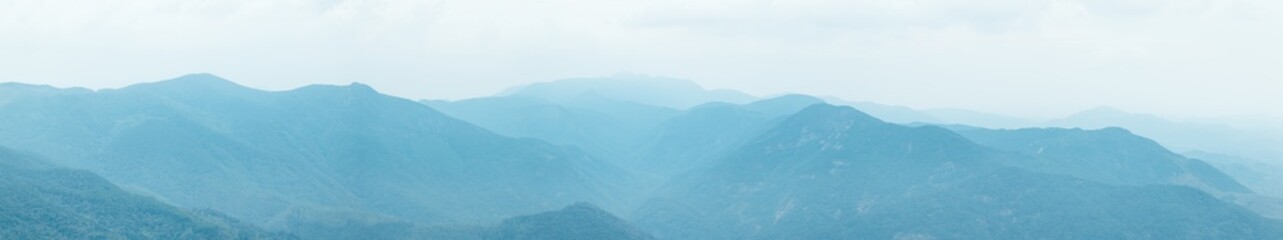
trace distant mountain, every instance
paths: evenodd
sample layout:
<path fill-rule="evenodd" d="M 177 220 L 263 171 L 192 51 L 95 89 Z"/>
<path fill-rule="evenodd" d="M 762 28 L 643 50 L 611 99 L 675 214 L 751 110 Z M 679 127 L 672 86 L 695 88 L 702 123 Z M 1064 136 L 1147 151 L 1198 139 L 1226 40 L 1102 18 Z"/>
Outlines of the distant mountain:
<path fill-rule="evenodd" d="M 921 111 L 937 120 L 936 123 L 947 124 L 957 124 L 987 128 L 1004 129 L 1013 129 L 1033 127 L 1038 126 L 1040 122 L 1036 120 L 1015 117 L 963 109 L 951 108 L 941 108 L 937 109 L 929 109 Z"/>
<path fill-rule="evenodd" d="M 1203 160 L 1230 175 L 1256 192 L 1276 197 L 1283 197 L 1283 188 L 1279 187 L 1283 185 L 1283 166 L 1278 165 L 1247 158 L 1199 151 L 1191 151 L 1183 154 L 1192 158 Z"/>
<path fill-rule="evenodd" d="M 1269 239 L 1283 237 L 1283 225 L 1194 189 L 1168 185 L 1120 186 L 1025 170 L 1009 163 L 1034 160 L 1021 154 L 982 147 L 946 129 L 931 126 L 909 127 L 887 123 L 851 108 L 816 104 L 787 118 L 705 167 L 677 177 L 630 217 L 641 227 L 664 239 L 1022 239 L 1055 237 L 1072 239 L 1127 238 L 1160 239 Z"/>
<path fill-rule="evenodd" d="M 685 111 L 680 115 L 660 123 L 649 136 L 647 142 L 633 159 L 626 166 L 641 173 L 648 173 L 662 179 L 706 165 L 762 131 L 774 120 L 780 117 L 790 115 L 808 106 L 823 103 L 820 99 L 803 95 L 786 95 L 741 105 L 726 103 L 711 103 L 698 106 Z"/>
<path fill-rule="evenodd" d="M 1283 167 L 1273 164 L 1246 158 L 1213 153 L 1194 151 L 1183 154 L 1192 158 L 1203 160 L 1234 178 L 1260 195 L 1233 195 L 1226 198 L 1268 217 L 1283 219 L 1283 188 L 1278 187 L 1283 185 Z"/>
<path fill-rule="evenodd" d="M 952 127 L 953 131 L 980 145 L 1024 154 L 1033 157 L 1035 161 L 1012 163 L 1036 171 L 1067 175 L 1109 184 L 1138 186 L 1159 184 L 1182 185 L 1200 189 L 1213 194 L 1228 193 L 1252 193 L 1249 189 L 1214 167 L 1202 161 L 1185 157 L 1170 151 L 1153 141 L 1120 128 L 1107 128 L 1099 130 L 1065 129 L 1039 129 L 997 130 L 963 127 Z"/>
<path fill-rule="evenodd" d="M 926 123 L 943 124 L 958 124 L 990 128 L 1020 128 L 1037 126 L 1039 122 L 1037 121 L 1003 115 L 956 108 L 943 108 L 919 110 L 903 106 L 892 105 L 863 101 L 849 101 L 834 97 L 824 97 L 825 101 L 830 104 L 842 106 L 850 106 L 883 120 L 889 122 L 903 124 Z"/>
<path fill-rule="evenodd" d="M 31 155 L 0 147 L 0 208 L 0 239 L 293 239 L 290 235 L 268 232 L 209 211 L 185 211 L 148 198 L 128 193 L 98 176 L 85 171 L 60 168 Z"/>
<path fill-rule="evenodd" d="M 587 94 L 595 94 L 619 100 L 677 109 L 684 109 L 708 102 L 746 103 L 757 99 L 757 97 L 740 92 L 728 90 L 708 90 L 690 81 L 686 80 L 640 75 L 626 74 L 621 74 L 613 76 L 594 78 L 578 78 L 532 84 L 510 89 L 503 92 L 498 96 L 531 96 L 549 100 L 557 103 L 561 103 L 573 100 Z"/>
<path fill-rule="evenodd" d="M 532 96 L 516 96 L 490 97 L 453 101 L 420 101 L 446 114 L 469 122 L 507 136 L 535 138 L 557 144 L 576 146 L 593 155 L 617 163 L 637 149 L 643 137 L 661 121 L 679 114 L 678 110 L 613 99 L 593 94 L 586 94 L 574 99 L 569 99 L 559 103 Z"/>
<path fill-rule="evenodd" d="M 4 105 L 14 100 L 32 97 L 45 96 L 91 92 L 90 90 L 81 88 L 59 88 L 43 85 L 34 85 L 18 83 L 0 83 L 0 105 Z"/>
<path fill-rule="evenodd" d="M 1268 131 L 1259 131 L 1251 129 L 1240 129 L 1223 125 L 1172 121 L 1153 115 L 1132 113 L 1110 107 L 1100 107 L 1072 115 L 1068 117 L 1048 121 L 1043 125 L 1053 127 L 1075 127 L 1093 129 L 1112 127 L 1121 127 L 1155 140 L 1165 146 L 1178 152 L 1197 151 L 1226 153 L 1271 161 L 1283 160 L 1283 137 Z"/>
<path fill-rule="evenodd" d="M 0 106 L 0 144 L 29 149 L 65 165 L 93 171 L 125 187 L 187 208 L 210 208 L 275 230 L 304 224 L 296 221 L 338 222 L 365 219 L 391 219 L 420 224 L 489 222 L 521 214 L 540 212 L 581 201 L 597 202 L 607 209 L 619 208 L 629 174 L 580 151 L 535 140 L 504 137 L 445 115 L 416 102 L 382 95 L 365 85 L 333 86 L 310 86 L 288 91 L 270 92 L 246 88 L 209 74 L 197 74 L 160 82 L 134 85 L 123 89 L 25 97 Z M 345 226 L 341 224 L 320 224 L 324 226 Z"/>
<path fill-rule="evenodd" d="M 893 105 L 887 105 L 878 103 L 863 101 L 849 101 L 834 97 L 826 97 L 825 100 L 828 104 L 843 106 L 850 106 L 860 110 L 878 118 L 889 122 L 905 124 L 910 123 L 943 123 L 943 121 L 923 112 L 908 107 Z"/>

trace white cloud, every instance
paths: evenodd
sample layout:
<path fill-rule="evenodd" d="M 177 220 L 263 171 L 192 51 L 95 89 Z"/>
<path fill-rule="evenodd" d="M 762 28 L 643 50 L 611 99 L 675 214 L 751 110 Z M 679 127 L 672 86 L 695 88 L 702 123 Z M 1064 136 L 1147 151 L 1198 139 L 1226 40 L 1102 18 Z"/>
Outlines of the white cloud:
<path fill-rule="evenodd" d="M 788 91 L 840 96 L 922 107 L 958 107 L 1023 114 L 1056 114 L 1104 104 L 1171 115 L 1283 114 L 1283 100 L 1273 91 L 1283 88 L 1283 72 L 1276 66 L 1282 55 L 1283 3 L 1263 0 L 974 0 L 936 1 L 871 0 L 857 1 L 796 0 L 610 1 L 566 0 L 532 1 L 455 1 L 341 0 L 327 1 L 257 0 L 206 1 L 120 0 L 84 1 L 50 0 L 0 0 L 0 80 L 45 83 L 63 86 L 117 87 L 136 82 L 162 79 L 189 72 L 213 72 L 256 87 L 283 89 L 310 83 L 367 82 L 384 91 L 401 96 L 458 98 L 486 94 L 523 82 L 628 71 L 691 78 L 715 87 L 738 88 L 761 94 Z"/>

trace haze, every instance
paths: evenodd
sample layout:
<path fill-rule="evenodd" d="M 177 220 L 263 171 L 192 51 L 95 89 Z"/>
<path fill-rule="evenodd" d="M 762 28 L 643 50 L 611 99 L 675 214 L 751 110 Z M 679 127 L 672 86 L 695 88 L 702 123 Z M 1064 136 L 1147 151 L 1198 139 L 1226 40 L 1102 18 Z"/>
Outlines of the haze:
<path fill-rule="evenodd" d="M 210 72 L 255 88 L 289 89 L 308 84 L 364 82 L 386 93 L 412 99 L 456 99 L 490 95 L 511 86 L 562 78 L 599 76 L 628 72 L 690 79 L 710 88 L 736 89 L 760 95 L 794 92 L 925 108 L 962 108 L 1029 117 L 1060 116 L 1102 105 L 1168 116 L 1207 118 L 1283 115 L 1283 68 L 1277 67 L 1283 52 L 1283 2 L 1263 0 L 1221 1 L 1210 0 L 954 1 L 376 1 L 345 0 L 321 1 L 132 1 L 0 0 L 0 82 L 23 82 L 68 87 L 112 88 L 171 78 L 192 72 Z"/>

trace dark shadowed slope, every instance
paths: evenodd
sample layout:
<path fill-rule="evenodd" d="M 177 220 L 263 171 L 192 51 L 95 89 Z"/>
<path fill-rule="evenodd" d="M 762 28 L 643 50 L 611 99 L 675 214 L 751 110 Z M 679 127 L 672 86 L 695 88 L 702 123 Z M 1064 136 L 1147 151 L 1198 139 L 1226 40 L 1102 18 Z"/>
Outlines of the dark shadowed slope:
<path fill-rule="evenodd" d="M 130 194 L 94 174 L 84 171 L 59 168 L 33 156 L 0 147 L 0 239 L 292 239 L 288 235 L 267 232 L 213 212 L 200 211 L 196 212 L 186 211 L 163 204 L 153 199 Z"/>
<path fill-rule="evenodd" d="M 183 207 L 211 208 L 254 223 L 279 228 L 298 225 L 298 221 L 340 222 L 355 219 L 397 219 L 416 223 L 483 222 L 553 209 L 580 201 L 600 202 L 607 210 L 620 205 L 619 183 L 629 178 L 625 173 L 582 152 L 536 140 L 507 138 L 442 114 L 413 101 L 381 95 L 366 85 L 312 86 L 281 92 L 267 92 L 246 88 L 211 75 L 198 74 L 167 81 L 136 85 L 122 89 L 24 98 L 0 107 L 0 143 L 32 150 L 69 166 L 91 170 L 128 188 L 147 192 Z"/>
<path fill-rule="evenodd" d="M 984 148 L 954 133 L 939 127 L 908 127 L 886 123 L 851 108 L 815 105 L 793 115 L 707 167 L 676 178 L 633 215 L 634 223 L 663 239 L 1019 239 L 1042 238 L 1089 239 L 1139 238 L 1144 239 L 1269 239 L 1283 236 L 1280 224 L 1191 188 L 1172 186 L 1115 186 L 1079 179 L 1029 171 L 1006 165 L 1016 161 L 1030 161 L 1021 155 Z"/>
<path fill-rule="evenodd" d="M 638 240 L 655 239 L 648 234 L 637 229 L 627 222 L 597 207 L 587 203 L 577 203 L 559 210 L 511 218 L 494 225 L 486 226 L 454 227 L 436 227 L 419 230 L 422 237 L 428 239 L 453 239 L 466 240 L 470 239 L 501 240 Z"/>
<path fill-rule="evenodd" d="M 576 203 L 568 207 L 557 210 L 509 218 L 492 224 L 475 224 L 432 226 L 424 226 L 401 222 L 386 222 L 341 228 L 323 227 L 314 231 L 305 231 L 310 234 L 302 236 L 307 239 L 439 239 L 462 240 L 506 240 L 521 239 L 538 240 L 584 239 L 629 240 L 654 239 L 649 235 L 637 229 L 627 222 L 595 206 L 585 203 Z M 306 228 L 319 226 L 303 226 Z"/>
<path fill-rule="evenodd" d="M 637 229 L 627 222 L 595 206 L 585 203 L 578 203 L 557 211 L 518 217 L 506 220 L 493 229 L 488 239 L 545 239 L 549 240 L 558 239 L 568 240 L 573 239 L 620 239 L 654 239 L 647 234 Z"/>

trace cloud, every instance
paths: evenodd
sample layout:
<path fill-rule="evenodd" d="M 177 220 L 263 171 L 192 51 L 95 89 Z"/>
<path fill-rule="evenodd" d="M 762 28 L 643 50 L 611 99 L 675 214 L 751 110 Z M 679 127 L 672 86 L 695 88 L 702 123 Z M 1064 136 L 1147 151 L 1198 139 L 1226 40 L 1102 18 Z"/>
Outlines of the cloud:
<path fill-rule="evenodd" d="M 923 107 L 959 107 L 1021 114 L 1054 115 L 1102 104 L 1157 113 L 1214 115 L 1277 112 L 1283 104 L 1270 89 L 1280 89 L 1283 73 L 1275 66 L 1283 52 L 1276 42 L 1283 42 L 1283 2 L 1259 0 L 969 0 L 939 1 L 867 0 L 848 1 L 826 0 L 767 1 L 763 0 L 632 1 L 549 0 L 545 1 L 285 0 L 172 1 L 152 0 L 0 0 L 0 65 L 0 81 L 38 82 L 65 86 L 118 87 L 141 81 L 159 80 L 189 72 L 213 72 L 256 87 L 282 90 L 309 83 L 367 82 L 388 93 L 414 98 L 458 98 L 488 94 L 524 82 L 631 71 L 694 79 L 712 87 L 744 89 L 755 93 L 802 92 Z"/>

